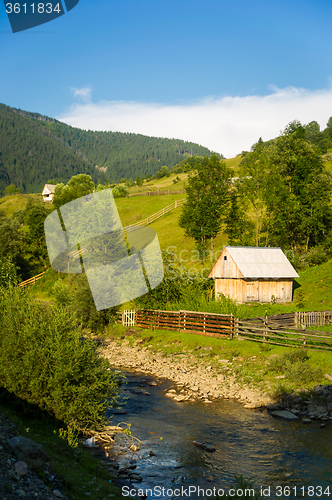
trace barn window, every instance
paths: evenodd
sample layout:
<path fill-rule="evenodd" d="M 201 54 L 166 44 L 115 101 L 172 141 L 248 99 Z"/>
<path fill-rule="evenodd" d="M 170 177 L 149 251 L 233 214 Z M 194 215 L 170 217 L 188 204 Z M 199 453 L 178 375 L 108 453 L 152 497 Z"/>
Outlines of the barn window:
<path fill-rule="evenodd" d="M 226 261 L 227 260 L 227 256 L 224 256 L 224 260 Z"/>

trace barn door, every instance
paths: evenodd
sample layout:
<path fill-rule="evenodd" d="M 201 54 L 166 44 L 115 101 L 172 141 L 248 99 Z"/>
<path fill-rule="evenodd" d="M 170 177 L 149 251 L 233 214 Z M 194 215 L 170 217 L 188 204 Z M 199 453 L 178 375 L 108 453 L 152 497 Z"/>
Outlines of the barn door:
<path fill-rule="evenodd" d="M 258 282 L 256 281 L 247 281 L 246 284 L 246 295 L 247 301 L 257 301 L 259 300 L 258 287 Z"/>

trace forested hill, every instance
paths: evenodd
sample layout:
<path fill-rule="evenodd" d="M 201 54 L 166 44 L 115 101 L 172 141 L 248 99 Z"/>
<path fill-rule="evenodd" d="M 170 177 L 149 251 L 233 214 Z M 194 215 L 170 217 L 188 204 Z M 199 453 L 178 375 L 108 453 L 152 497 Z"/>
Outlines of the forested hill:
<path fill-rule="evenodd" d="M 61 182 L 66 182 L 74 175 L 81 173 L 90 174 L 95 182 L 107 180 L 117 182 L 122 178 L 130 178 L 143 177 L 147 174 L 153 175 L 164 165 L 170 168 L 189 155 L 211 156 L 211 151 L 197 144 L 174 139 L 156 138 L 138 134 L 114 132 L 93 132 L 71 127 L 54 119 L 37 114 L 19 110 L 0 104 L 0 194 L 4 194 L 5 187 L 10 184 L 14 184 L 24 192 L 40 192 L 44 184 L 52 179 Z"/>

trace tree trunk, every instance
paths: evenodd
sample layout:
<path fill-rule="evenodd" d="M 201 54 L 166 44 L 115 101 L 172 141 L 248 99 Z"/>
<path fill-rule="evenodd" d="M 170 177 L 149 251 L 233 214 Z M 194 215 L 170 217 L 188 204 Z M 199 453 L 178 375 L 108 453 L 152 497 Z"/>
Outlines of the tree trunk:
<path fill-rule="evenodd" d="M 309 239 L 309 235 L 307 236 L 306 245 L 305 252 L 309 251 L 308 250 Z"/>
<path fill-rule="evenodd" d="M 259 245 L 259 240 L 258 236 L 259 232 L 259 211 L 257 207 L 256 212 L 256 247 L 260 246 Z"/>

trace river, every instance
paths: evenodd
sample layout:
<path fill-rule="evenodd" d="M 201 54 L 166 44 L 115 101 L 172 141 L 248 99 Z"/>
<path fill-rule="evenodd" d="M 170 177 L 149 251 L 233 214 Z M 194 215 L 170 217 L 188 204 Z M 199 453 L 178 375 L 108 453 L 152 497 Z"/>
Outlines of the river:
<path fill-rule="evenodd" d="M 327 422 L 323 428 L 320 421 L 314 421 L 310 424 L 304 424 L 300 421 L 287 421 L 274 418 L 265 411 L 247 410 L 234 400 L 223 400 L 209 404 L 199 402 L 191 403 L 178 403 L 165 396 L 165 391 L 175 385 L 166 380 L 158 380 L 158 386 L 149 386 L 155 379 L 143 374 L 126 372 L 126 384 L 122 386 L 123 408 L 127 415 L 113 414 L 113 424 L 125 421 L 131 424 L 132 433 L 146 445 L 138 453 L 141 458 L 137 462 L 136 472 L 142 476 L 143 482 L 126 482 L 144 491 L 149 488 L 148 497 L 162 498 L 161 489 L 169 490 L 183 487 L 181 496 L 193 498 L 213 496 L 217 490 L 226 492 L 235 485 L 234 475 L 255 479 L 255 492 L 263 487 L 266 498 L 291 498 L 332 498 L 332 422 Z M 217 449 L 212 453 L 193 446 L 193 441 L 208 443 Z M 132 456 L 122 456 L 120 463 L 127 463 Z M 197 492 L 198 486 L 202 489 L 199 496 Z M 149 456 L 150 449 L 156 456 Z M 172 497 L 177 497 L 178 490 Z"/>

